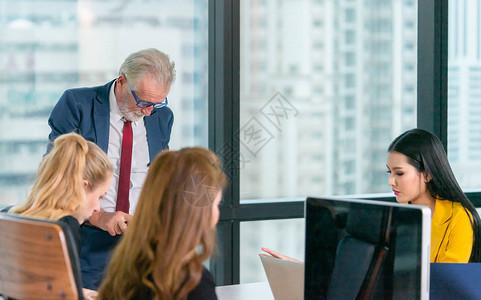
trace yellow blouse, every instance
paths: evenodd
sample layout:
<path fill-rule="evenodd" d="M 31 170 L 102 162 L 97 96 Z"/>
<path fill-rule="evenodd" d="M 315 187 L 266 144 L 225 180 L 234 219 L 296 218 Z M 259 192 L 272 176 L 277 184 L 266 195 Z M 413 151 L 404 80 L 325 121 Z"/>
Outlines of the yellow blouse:
<path fill-rule="evenodd" d="M 470 219 L 463 206 L 459 203 L 446 200 L 438 200 L 437 198 L 431 224 L 431 262 L 440 263 L 468 263 L 471 254 L 473 243 L 473 232 Z"/>

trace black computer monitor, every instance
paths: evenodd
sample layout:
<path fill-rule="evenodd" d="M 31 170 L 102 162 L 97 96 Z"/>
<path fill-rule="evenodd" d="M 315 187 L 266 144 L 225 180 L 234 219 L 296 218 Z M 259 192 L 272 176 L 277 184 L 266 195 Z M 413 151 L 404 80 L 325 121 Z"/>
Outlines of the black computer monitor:
<path fill-rule="evenodd" d="M 305 207 L 306 225 L 305 279 L 305 299 L 429 299 L 429 257 L 431 213 L 428 207 L 370 200 L 361 200 L 334 198 L 307 198 Z"/>

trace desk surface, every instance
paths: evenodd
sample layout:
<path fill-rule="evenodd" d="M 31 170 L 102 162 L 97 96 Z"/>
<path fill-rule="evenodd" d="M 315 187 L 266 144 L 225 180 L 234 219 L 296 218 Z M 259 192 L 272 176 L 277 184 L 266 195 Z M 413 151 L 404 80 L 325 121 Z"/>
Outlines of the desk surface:
<path fill-rule="evenodd" d="M 216 287 L 217 296 L 219 300 L 252 300 L 261 299 L 270 300 L 274 299 L 269 286 L 268 282 L 259 282 L 257 283 L 253 283 L 233 285 L 223 286 Z"/>

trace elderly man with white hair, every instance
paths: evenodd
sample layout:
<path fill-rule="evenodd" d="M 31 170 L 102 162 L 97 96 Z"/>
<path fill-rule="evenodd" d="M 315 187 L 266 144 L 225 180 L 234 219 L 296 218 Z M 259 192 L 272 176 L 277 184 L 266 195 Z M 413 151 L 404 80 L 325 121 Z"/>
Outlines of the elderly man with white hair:
<path fill-rule="evenodd" d="M 102 86 L 70 89 L 65 91 L 52 111 L 49 120 L 51 130 L 47 152 L 51 149 L 54 139 L 63 133 L 76 132 L 96 144 L 107 154 L 114 167 L 113 180 L 107 195 L 102 198 L 100 204 L 101 209 L 93 214 L 81 229 L 82 245 L 80 256 L 84 288 L 96 290 L 100 285 L 104 271 L 111 253 L 121 235 L 127 228 L 128 223 L 135 210 L 142 186 L 150 164 L 159 152 L 168 149 L 173 121 L 173 114 L 168 105 L 167 95 L 175 78 L 175 65 L 165 53 L 153 48 L 135 52 L 128 56 L 122 64 L 117 78 Z"/>

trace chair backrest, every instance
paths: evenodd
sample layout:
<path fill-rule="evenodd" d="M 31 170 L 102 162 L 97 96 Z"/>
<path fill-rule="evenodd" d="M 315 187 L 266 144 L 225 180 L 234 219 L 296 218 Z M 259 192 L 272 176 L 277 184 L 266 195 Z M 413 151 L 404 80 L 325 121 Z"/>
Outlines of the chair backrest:
<path fill-rule="evenodd" d="M 348 215 L 346 227 L 346 235 L 341 240 L 337 249 L 335 261 L 331 279 L 327 293 L 327 299 L 390 299 L 392 287 L 390 282 L 384 278 L 390 278 L 393 276 L 383 276 L 387 273 L 391 273 L 392 263 L 393 258 L 390 243 L 390 238 L 392 211 L 389 207 L 378 211 L 373 211 L 368 209 L 357 211 Z M 379 216 L 373 218 L 373 214 L 379 214 Z"/>
<path fill-rule="evenodd" d="M 45 219 L 41 219 L 6 213 L 0 213 L 0 295 L 13 299 L 83 299 L 80 268 L 78 255 L 74 240 L 69 228 L 61 222 L 57 222 Z"/>

